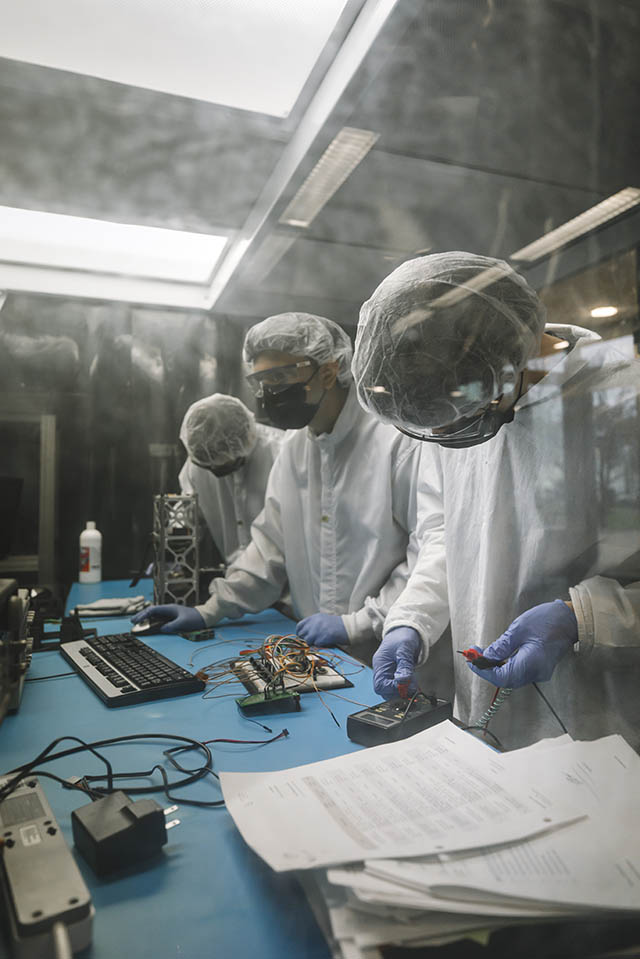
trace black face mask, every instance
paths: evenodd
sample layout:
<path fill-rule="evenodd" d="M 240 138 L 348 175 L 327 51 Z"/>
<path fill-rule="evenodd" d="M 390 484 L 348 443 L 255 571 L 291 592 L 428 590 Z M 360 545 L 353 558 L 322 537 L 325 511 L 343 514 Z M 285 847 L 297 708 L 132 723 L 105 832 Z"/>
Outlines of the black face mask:
<path fill-rule="evenodd" d="M 241 468 L 246 462 L 246 457 L 239 457 L 235 460 L 218 467 L 210 467 L 210 472 L 218 478 L 226 476 Z"/>
<path fill-rule="evenodd" d="M 261 400 L 262 408 L 272 424 L 280 429 L 301 429 L 309 424 L 317 412 L 324 398 L 324 390 L 320 402 L 313 404 L 305 403 L 305 387 L 315 374 L 305 382 L 296 383 L 277 391 L 272 391 L 266 384 L 263 389 L 263 396 Z"/>

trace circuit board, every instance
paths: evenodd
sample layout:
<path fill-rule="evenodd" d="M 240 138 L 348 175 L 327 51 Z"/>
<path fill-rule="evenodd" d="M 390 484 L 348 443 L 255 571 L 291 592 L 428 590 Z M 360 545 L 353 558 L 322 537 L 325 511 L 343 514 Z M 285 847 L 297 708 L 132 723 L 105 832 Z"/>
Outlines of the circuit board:
<path fill-rule="evenodd" d="M 229 665 L 231 670 L 242 683 L 249 694 L 261 693 L 267 688 L 273 688 L 277 680 L 281 679 L 283 690 L 301 693 L 352 687 L 352 683 L 319 654 L 311 653 L 300 656 L 298 662 L 288 662 L 286 671 L 277 669 L 269 652 L 262 655 L 245 658 L 232 661 Z"/>

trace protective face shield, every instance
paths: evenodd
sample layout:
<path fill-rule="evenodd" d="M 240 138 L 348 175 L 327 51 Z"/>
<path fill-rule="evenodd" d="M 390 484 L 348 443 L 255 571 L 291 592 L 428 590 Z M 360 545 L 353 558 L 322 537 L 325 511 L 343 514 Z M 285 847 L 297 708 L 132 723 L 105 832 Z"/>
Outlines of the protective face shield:
<path fill-rule="evenodd" d="M 544 325 L 544 308 L 534 290 L 506 262 L 460 251 L 418 258 L 403 264 L 381 283 L 361 310 L 352 368 L 360 404 L 382 420 L 415 437 L 459 449 L 490 440 L 513 415 L 523 385 L 521 374 L 530 359 L 539 352 Z"/>
<path fill-rule="evenodd" d="M 256 372 L 248 375 L 247 379 L 265 414 L 273 425 L 282 429 L 301 429 L 309 424 L 319 409 L 326 391 L 323 391 L 319 401 L 315 403 L 307 402 L 306 388 L 316 375 L 319 368 L 316 368 L 306 380 L 301 381 L 295 380 L 302 368 L 315 366 L 309 359 Z"/>
<path fill-rule="evenodd" d="M 212 474 L 219 478 L 232 474 L 244 466 L 247 458 L 242 456 L 228 463 L 217 466 L 208 467 L 208 468 Z"/>
<path fill-rule="evenodd" d="M 518 384 L 508 394 L 504 394 L 493 401 L 483 410 L 479 411 L 477 415 L 459 418 L 448 426 L 430 428 L 420 432 L 397 426 L 396 427 L 401 433 L 419 441 L 435 443 L 446 448 L 461 449 L 479 445 L 495 437 L 502 426 L 513 421 L 517 403 L 522 393 L 524 382 L 524 373 L 519 376 Z"/>

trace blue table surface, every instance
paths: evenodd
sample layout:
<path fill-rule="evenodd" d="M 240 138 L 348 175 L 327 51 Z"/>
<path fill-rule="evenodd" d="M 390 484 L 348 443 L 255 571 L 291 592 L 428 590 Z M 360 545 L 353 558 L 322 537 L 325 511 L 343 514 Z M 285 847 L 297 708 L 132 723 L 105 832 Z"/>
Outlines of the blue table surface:
<path fill-rule="evenodd" d="M 272 872 L 244 842 L 225 807 L 206 809 L 179 804 L 179 810 L 169 818 L 180 818 L 180 825 L 170 830 L 163 854 L 127 875 L 107 880 L 97 878 L 74 848 L 74 855 L 91 893 L 96 910 L 92 945 L 82 956 L 104 959 L 130 955 L 140 959 L 203 959 L 216 956 L 325 959 L 330 953 L 295 877 Z M 137 733 L 174 734 L 205 740 L 216 738 L 263 740 L 273 735 L 241 716 L 234 702 L 243 687 L 234 684 L 224 699 L 198 694 L 109 710 L 79 676 L 74 675 L 26 684 L 19 713 L 6 717 L 0 728 L 1 769 L 5 772 L 32 759 L 51 742 L 60 736 L 76 736 L 88 742 Z M 344 669 L 355 687 L 322 696 L 340 723 L 339 728 L 316 694 L 303 694 L 301 712 L 258 717 L 277 734 L 286 727 L 291 735 L 267 746 L 212 744 L 215 770 L 261 771 L 285 768 L 329 758 L 360 749 L 345 736 L 347 715 L 374 701 L 370 669 L 348 658 Z M 216 645 L 193 643 L 178 636 L 149 636 L 143 641 L 192 671 L 214 662 L 229 659 L 249 644 L 258 645 L 267 635 L 291 633 L 293 623 L 272 609 L 216 628 Z M 104 750 L 116 771 L 144 770 L 163 760 L 162 751 L 172 743 L 148 742 L 112 746 Z M 151 599 L 151 580 L 143 580 L 131 591 L 126 580 L 72 586 L 66 607 L 100 598 L 143 594 Z M 83 795 L 44 778 L 40 780 L 69 845 L 73 848 L 70 813 L 87 801 Z M 63 777 L 101 772 L 104 768 L 97 758 L 86 752 L 41 766 Z M 69 667 L 56 650 L 35 653 L 28 675 L 29 680 L 67 672 Z M 184 789 L 183 798 L 209 800 L 222 798 L 216 780 L 210 776 Z M 130 620 L 123 618 L 84 620 L 103 634 L 128 631 Z M 164 806 L 170 805 L 160 791 L 153 796 Z M 143 782 L 123 782 L 123 789 Z"/>

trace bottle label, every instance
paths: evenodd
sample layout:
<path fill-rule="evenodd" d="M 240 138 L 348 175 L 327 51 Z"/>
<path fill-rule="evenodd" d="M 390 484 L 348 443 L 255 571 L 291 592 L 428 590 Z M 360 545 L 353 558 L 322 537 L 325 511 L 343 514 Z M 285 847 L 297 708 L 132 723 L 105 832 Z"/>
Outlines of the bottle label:
<path fill-rule="evenodd" d="M 80 548 L 80 561 L 79 568 L 81 573 L 90 571 L 90 548 L 84 546 Z"/>

